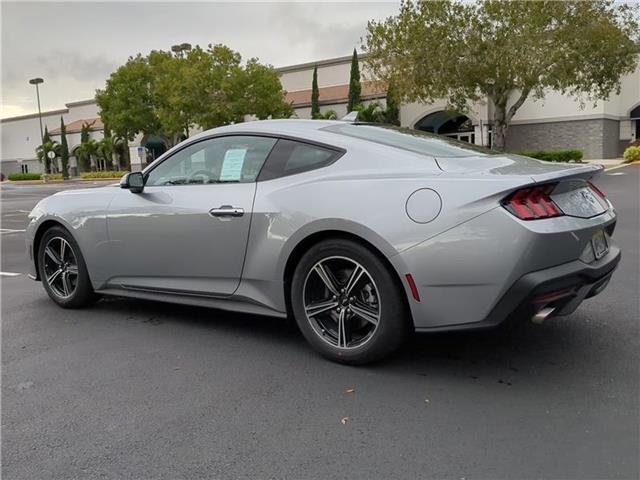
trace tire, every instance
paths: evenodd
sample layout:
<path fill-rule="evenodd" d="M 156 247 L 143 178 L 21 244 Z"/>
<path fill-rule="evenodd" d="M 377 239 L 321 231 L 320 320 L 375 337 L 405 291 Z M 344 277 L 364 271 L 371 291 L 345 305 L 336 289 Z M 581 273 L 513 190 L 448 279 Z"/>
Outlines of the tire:
<path fill-rule="evenodd" d="M 291 284 L 291 305 L 296 322 L 303 335 L 313 348 L 323 356 L 333 361 L 346 364 L 364 364 L 384 358 L 398 349 L 406 338 L 410 328 L 404 294 L 388 267 L 369 249 L 356 242 L 343 239 L 333 239 L 320 242 L 309 249 L 303 256 L 296 267 Z"/>
<path fill-rule="evenodd" d="M 44 234 L 40 242 L 38 250 L 38 266 L 40 279 L 50 298 L 62 308 L 80 308 L 92 304 L 98 297 L 93 290 L 83 256 L 77 243 L 69 232 L 64 227 L 56 226 L 48 229 Z M 61 252 L 63 257 L 61 262 Z"/>

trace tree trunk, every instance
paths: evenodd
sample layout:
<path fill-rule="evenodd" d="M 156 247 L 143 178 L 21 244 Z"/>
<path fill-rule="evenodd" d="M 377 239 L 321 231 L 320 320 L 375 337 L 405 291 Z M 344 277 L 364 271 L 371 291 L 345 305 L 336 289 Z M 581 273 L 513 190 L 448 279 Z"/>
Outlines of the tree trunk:
<path fill-rule="evenodd" d="M 512 119 L 516 112 L 523 104 L 531 91 L 527 89 L 523 89 L 515 103 L 507 109 L 507 103 L 511 92 L 504 92 L 497 98 L 491 98 L 494 105 L 494 109 L 492 133 L 493 136 L 492 149 L 500 151 L 504 151 L 506 147 L 506 141 L 508 129 Z"/>
<path fill-rule="evenodd" d="M 125 135 L 124 144 L 124 154 L 125 168 L 127 171 L 131 171 L 130 151 L 129 150 L 129 142 L 126 136 Z"/>

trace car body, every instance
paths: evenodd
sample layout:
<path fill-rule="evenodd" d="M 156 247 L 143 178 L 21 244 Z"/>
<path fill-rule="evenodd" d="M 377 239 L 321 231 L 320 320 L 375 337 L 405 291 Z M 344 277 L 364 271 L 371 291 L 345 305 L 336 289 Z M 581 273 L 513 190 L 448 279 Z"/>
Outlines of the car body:
<path fill-rule="evenodd" d="M 404 129 L 338 121 L 272 120 L 245 123 L 208 130 L 183 142 L 165 153 L 142 172 L 144 185 L 137 190 L 125 180 L 122 186 L 64 191 L 42 200 L 31 213 L 25 236 L 34 279 L 42 277 L 38 264 L 39 243 L 45 230 L 57 224 L 69 232 L 82 254 L 94 292 L 204 306 L 283 317 L 292 313 L 291 281 L 298 262 L 317 242 L 338 238 L 361 244 L 379 258 L 400 291 L 410 325 L 420 332 L 497 326 L 520 311 L 541 320 L 549 316 L 572 313 L 583 300 L 603 290 L 620 258 L 620 250 L 611 240 L 617 218 L 613 206 L 590 181 L 602 170 L 595 165 L 550 163 L 515 155 L 499 154 L 448 139 Z M 209 157 L 218 159 L 215 167 L 207 163 Z"/>

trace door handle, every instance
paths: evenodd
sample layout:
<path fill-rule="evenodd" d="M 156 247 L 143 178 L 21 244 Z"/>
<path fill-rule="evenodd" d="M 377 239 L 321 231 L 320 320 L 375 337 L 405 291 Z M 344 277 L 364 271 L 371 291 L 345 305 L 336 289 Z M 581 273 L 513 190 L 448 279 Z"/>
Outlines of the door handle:
<path fill-rule="evenodd" d="M 219 207 L 211 209 L 209 212 L 210 215 L 216 217 L 240 217 L 244 215 L 244 209 L 239 207 L 235 207 L 228 205 L 223 205 Z"/>

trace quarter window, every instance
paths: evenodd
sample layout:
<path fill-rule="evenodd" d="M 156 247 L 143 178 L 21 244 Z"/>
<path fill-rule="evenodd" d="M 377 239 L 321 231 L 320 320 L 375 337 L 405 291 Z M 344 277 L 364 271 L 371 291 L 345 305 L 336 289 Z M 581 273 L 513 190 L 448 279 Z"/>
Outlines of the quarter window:
<path fill-rule="evenodd" d="M 330 164 L 340 156 L 342 152 L 319 146 L 286 139 L 280 139 L 275 146 L 261 172 L 258 180 L 263 181 L 304 172 L 324 167 Z"/>
<path fill-rule="evenodd" d="M 266 159 L 276 142 L 275 138 L 246 136 L 228 136 L 214 138 L 194 143 L 177 152 L 165 160 L 150 172 L 146 181 L 146 186 L 208 184 L 219 183 L 246 183 L 255 181 Z"/>

